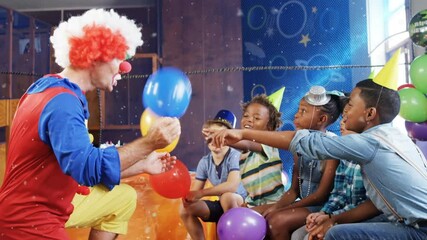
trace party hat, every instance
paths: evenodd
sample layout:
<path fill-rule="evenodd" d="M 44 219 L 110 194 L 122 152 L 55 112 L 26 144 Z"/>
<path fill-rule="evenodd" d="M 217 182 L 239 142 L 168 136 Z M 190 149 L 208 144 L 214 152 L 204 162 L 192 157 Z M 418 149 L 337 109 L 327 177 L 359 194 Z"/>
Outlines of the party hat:
<path fill-rule="evenodd" d="M 368 77 L 368 79 L 374 79 L 374 78 L 376 74 L 375 75 L 375 70 L 372 70 Z"/>
<path fill-rule="evenodd" d="M 283 87 L 281 88 L 272 94 L 268 96 L 268 98 L 276 108 L 279 112 L 280 111 L 281 103 L 283 98 L 284 90 L 285 92 L 285 87 Z"/>
<path fill-rule="evenodd" d="M 373 81 L 378 84 L 382 86 L 393 90 L 397 90 L 398 84 L 398 62 L 400 54 L 400 47 L 393 55 L 390 59 L 384 66 L 378 74 L 374 77 Z"/>
<path fill-rule="evenodd" d="M 235 128 L 237 119 L 235 115 L 230 111 L 225 109 L 223 109 L 219 111 L 211 122 L 216 122 L 220 123 L 224 125 L 228 128 L 230 129 Z"/>

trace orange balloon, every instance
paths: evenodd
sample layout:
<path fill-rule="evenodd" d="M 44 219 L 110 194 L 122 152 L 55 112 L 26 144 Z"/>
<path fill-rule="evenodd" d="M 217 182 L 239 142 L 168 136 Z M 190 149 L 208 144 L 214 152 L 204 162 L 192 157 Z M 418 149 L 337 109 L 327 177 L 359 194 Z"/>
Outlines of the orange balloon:
<path fill-rule="evenodd" d="M 146 108 L 142 114 L 141 116 L 140 123 L 140 128 L 142 136 L 146 136 L 151 126 L 154 122 L 159 116 L 154 113 L 153 111 L 148 108 Z M 174 150 L 178 143 L 179 137 L 172 142 L 167 146 L 161 149 L 157 149 L 156 152 L 170 152 Z"/>

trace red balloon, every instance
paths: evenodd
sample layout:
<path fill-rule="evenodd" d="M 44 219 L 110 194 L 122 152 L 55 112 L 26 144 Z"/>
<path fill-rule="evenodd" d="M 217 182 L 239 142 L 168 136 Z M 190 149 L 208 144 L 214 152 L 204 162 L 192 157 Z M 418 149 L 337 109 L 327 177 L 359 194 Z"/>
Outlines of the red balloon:
<path fill-rule="evenodd" d="M 176 162 L 172 169 L 166 172 L 154 175 L 150 175 L 150 183 L 152 187 L 157 193 L 166 198 L 174 199 L 175 198 L 180 198 L 185 197 L 188 193 L 190 189 L 191 182 L 191 178 L 188 170 L 186 166 L 180 161 L 176 159 Z"/>

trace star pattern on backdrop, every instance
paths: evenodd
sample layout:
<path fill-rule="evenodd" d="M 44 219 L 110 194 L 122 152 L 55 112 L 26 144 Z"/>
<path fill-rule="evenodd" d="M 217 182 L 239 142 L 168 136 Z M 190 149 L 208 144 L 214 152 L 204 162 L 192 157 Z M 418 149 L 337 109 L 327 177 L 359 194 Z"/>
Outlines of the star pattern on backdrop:
<path fill-rule="evenodd" d="M 318 10 L 317 7 L 312 7 L 312 13 L 317 13 Z"/>
<path fill-rule="evenodd" d="M 303 46 L 306 47 L 307 47 L 308 42 L 312 40 L 309 38 L 309 34 L 304 35 L 304 34 L 301 35 L 302 39 L 298 42 L 305 45 Z"/>

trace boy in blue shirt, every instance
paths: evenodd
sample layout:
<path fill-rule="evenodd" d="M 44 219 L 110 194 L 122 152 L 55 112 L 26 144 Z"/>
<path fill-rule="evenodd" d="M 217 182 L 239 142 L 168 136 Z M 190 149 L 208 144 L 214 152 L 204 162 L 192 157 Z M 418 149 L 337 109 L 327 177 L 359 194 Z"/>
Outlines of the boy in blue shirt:
<path fill-rule="evenodd" d="M 208 140 L 208 147 L 211 151 L 201 159 L 197 167 L 195 180 L 189 193 L 183 200 L 183 204 L 180 210 L 180 216 L 192 239 L 205 239 L 202 225 L 199 218 L 205 222 L 217 222 L 223 213 L 228 210 L 242 205 L 246 196 L 246 192 L 241 182 L 239 167 L 240 152 L 227 146 L 219 148 L 214 147 Z M 214 130 L 231 129 L 235 127 L 236 118 L 233 113 L 227 110 L 220 110 L 213 120 L 208 120 L 202 127 Z M 201 200 L 201 198 L 209 196 L 218 196 L 220 200 Z M 208 180 L 214 186 L 205 188 L 206 180 Z"/>

